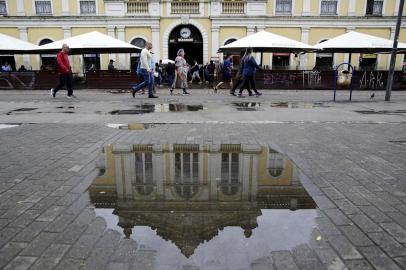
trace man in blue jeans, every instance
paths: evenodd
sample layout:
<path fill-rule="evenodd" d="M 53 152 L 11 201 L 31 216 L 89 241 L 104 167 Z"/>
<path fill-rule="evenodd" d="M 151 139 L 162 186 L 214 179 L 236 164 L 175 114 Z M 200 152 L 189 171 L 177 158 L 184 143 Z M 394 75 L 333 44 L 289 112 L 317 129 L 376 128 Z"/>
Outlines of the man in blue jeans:
<path fill-rule="evenodd" d="M 132 96 L 135 97 L 135 93 L 144 87 L 148 87 L 148 90 L 149 98 L 159 98 L 153 94 L 153 86 L 151 78 L 151 74 L 153 70 L 151 66 L 151 61 L 152 55 L 150 51 L 152 48 L 152 43 L 150 42 L 146 42 L 145 47 L 141 52 L 140 61 L 140 75 L 143 77 L 144 81 L 135 86 L 132 87 Z"/>

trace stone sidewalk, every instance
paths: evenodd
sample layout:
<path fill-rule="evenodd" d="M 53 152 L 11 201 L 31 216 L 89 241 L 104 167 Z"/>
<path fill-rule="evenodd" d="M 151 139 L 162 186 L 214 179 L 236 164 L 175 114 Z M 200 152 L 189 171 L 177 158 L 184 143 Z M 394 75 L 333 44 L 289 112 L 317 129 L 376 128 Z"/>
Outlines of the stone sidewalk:
<path fill-rule="evenodd" d="M 189 143 L 206 140 L 218 143 L 252 143 L 267 144 L 289 156 L 299 166 L 303 185 L 318 205 L 319 214 L 313 236 L 307 243 L 292 250 L 273 252 L 263 260 L 252 265 L 251 269 L 406 269 L 406 128 L 403 115 L 387 115 L 383 122 L 379 115 L 363 120 L 362 115 L 353 114 L 350 122 L 344 115 L 341 122 L 286 121 L 250 124 L 238 121 L 240 116 L 249 112 L 234 112 L 235 122 L 222 124 L 198 123 L 164 124 L 140 131 L 120 130 L 106 127 L 105 123 L 111 119 L 99 119 L 93 114 L 94 123 L 84 123 L 79 119 L 64 123 L 46 122 L 22 125 L 18 127 L 0 130 L 0 269 L 198 269 L 192 265 L 180 265 L 175 268 L 154 264 L 150 252 L 131 239 L 125 239 L 116 231 L 107 228 L 105 219 L 96 216 L 95 211 L 89 200 L 87 189 L 99 172 L 96 168 L 96 161 L 102 146 L 113 142 L 146 143 Z M 325 113 L 344 114 L 350 105 L 346 103 L 327 108 Z M 16 94 L 7 98 L 18 107 L 25 102 L 33 102 Z M 400 98 L 392 103 L 399 109 L 406 107 L 404 96 L 400 93 Z M 371 108 L 388 108 L 388 104 L 378 102 L 366 104 Z M 12 123 L 13 117 L 3 116 L 1 123 Z M 314 93 L 313 101 L 322 100 L 323 94 Z M 289 93 L 281 96 L 281 100 L 298 95 Z M 304 112 L 291 110 L 294 119 Z M 112 119 L 118 122 L 127 118 Z M 180 117 L 176 113 L 172 118 Z M 372 121 L 376 116 L 379 121 Z"/>

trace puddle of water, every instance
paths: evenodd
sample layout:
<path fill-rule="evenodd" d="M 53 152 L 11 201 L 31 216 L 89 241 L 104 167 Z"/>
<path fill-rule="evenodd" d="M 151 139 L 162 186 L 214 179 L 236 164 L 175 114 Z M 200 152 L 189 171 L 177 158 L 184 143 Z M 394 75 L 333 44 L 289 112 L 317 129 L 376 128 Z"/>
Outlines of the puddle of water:
<path fill-rule="evenodd" d="M 389 142 L 402 145 L 405 146 L 406 146 L 406 140 L 401 141 L 403 140 L 399 141 L 389 141 Z"/>
<path fill-rule="evenodd" d="M 19 108 L 21 109 L 12 110 L 13 112 L 17 112 L 32 111 L 37 109 L 39 108 Z"/>
<path fill-rule="evenodd" d="M 88 191 L 97 215 L 105 219 L 109 228 L 119 231 L 125 237 L 132 238 L 151 255 L 147 263 L 153 265 L 153 269 L 183 269 L 182 266 L 191 265 L 199 269 L 249 269 L 260 260 L 269 256 L 271 251 L 290 250 L 320 236 L 315 232 L 317 213 L 316 204 L 301 184 L 296 166 L 284 155 L 265 146 L 233 144 L 212 145 L 184 144 L 165 144 L 159 145 L 145 144 L 137 145 L 110 145 L 104 148 L 105 165 L 100 168 L 105 173 L 95 178 Z"/>
<path fill-rule="evenodd" d="M 75 106 L 57 106 L 59 107 L 55 107 L 58 109 L 75 109 Z"/>
<path fill-rule="evenodd" d="M 4 129 L 17 127 L 21 125 L 22 124 L 0 124 L 0 129 Z"/>
<path fill-rule="evenodd" d="M 279 102 L 277 103 L 271 103 L 270 107 L 271 106 L 273 108 L 281 108 L 300 109 L 311 109 L 317 107 L 329 107 L 320 103 L 314 103 L 296 102 Z"/>
<path fill-rule="evenodd" d="M 255 102 L 236 102 L 231 104 L 234 106 L 235 106 L 238 111 L 257 111 L 262 110 L 261 107 L 261 103 Z"/>
<path fill-rule="evenodd" d="M 125 114 L 123 115 L 132 114 L 141 114 L 159 112 L 176 112 L 195 111 L 199 111 L 204 109 L 203 105 L 188 105 L 180 103 L 179 104 L 173 103 L 165 103 L 161 104 L 145 104 L 135 105 L 135 109 L 121 110 L 114 110 L 109 113 L 115 115 L 120 115 Z"/>
<path fill-rule="evenodd" d="M 405 114 L 406 112 L 406 110 L 383 110 L 379 111 L 371 110 L 356 110 L 355 112 L 360 114 L 373 115 L 377 115 L 381 114 L 386 115 L 398 115 Z"/>

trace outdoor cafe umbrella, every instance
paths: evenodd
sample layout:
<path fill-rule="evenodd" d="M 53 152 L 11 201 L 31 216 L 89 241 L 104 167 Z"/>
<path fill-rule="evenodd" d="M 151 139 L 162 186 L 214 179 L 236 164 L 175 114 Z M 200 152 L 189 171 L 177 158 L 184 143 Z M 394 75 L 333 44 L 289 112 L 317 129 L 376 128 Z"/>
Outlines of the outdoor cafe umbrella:
<path fill-rule="evenodd" d="M 255 33 L 228 44 L 220 47 L 219 52 L 228 53 L 234 53 L 239 52 L 247 48 L 252 48 L 254 52 L 261 52 L 261 63 L 262 65 L 263 52 L 298 53 L 310 52 L 315 51 L 315 48 L 312 46 L 289 38 L 265 31 L 261 31 L 256 33 Z"/>
<path fill-rule="evenodd" d="M 70 54 L 73 55 L 93 53 L 130 53 L 139 52 L 141 48 L 101 33 L 96 31 L 88 33 L 57 41 L 47 44 L 40 46 L 38 50 L 34 50 L 38 53 L 54 53 L 60 51 L 64 43 L 70 47 Z"/>
<path fill-rule="evenodd" d="M 392 50 L 393 44 L 392 40 L 374 36 L 354 31 L 349 32 L 344 34 L 333 38 L 321 43 L 315 45 L 314 47 L 323 51 L 323 52 L 340 53 L 349 53 L 349 62 L 351 62 L 352 53 L 363 53 L 367 54 L 382 53 L 390 53 Z M 399 43 L 397 47 L 401 50 L 406 50 L 406 43 Z"/>
<path fill-rule="evenodd" d="M 387 39 L 366 34 L 354 31 L 349 32 L 344 34 L 333 38 L 321 43 L 315 45 L 314 48 L 320 49 L 324 52 L 341 53 L 366 53 L 370 54 L 375 53 L 387 53 L 392 52 L 393 40 Z M 399 43 L 398 48 L 402 50 L 406 49 L 406 43 Z"/>
<path fill-rule="evenodd" d="M 35 50 L 39 48 L 39 46 L 33 44 L 4 34 L 0 33 L 0 54 L 28 54 L 33 53 L 32 50 Z"/>
<path fill-rule="evenodd" d="M 315 50 L 313 46 L 279 35 L 265 31 L 260 31 L 260 32 L 244 37 L 238 40 L 228 44 L 220 47 L 219 52 L 225 52 L 223 53 L 234 52 L 239 52 L 249 47 L 253 49 L 254 52 L 279 52 L 290 53 L 311 52 Z"/>

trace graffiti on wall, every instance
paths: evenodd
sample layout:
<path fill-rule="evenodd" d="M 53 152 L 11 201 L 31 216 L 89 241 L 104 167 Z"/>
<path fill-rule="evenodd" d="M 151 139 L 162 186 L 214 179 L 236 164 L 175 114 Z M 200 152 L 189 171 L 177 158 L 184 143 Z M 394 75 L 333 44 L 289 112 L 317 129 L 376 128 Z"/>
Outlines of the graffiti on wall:
<path fill-rule="evenodd" d="M 383 77 L 383 73 L 378 71 L 364 71 L 363 75 L 361 76 L 360 83 L 360 89 L 384 89 L 385 83 Z"/>
<path fill-rule="evenodd" d="M 272 73 L 265 72 L 264 75 L 264 85 L 279 85 L 290 86 L 296 84 L 297 81 L 302 79 L 302 74 L 300 73 L 277 72 L 272 72 Z"/>
<path fill-rule="evenodd" d="M 304 90 L 307 86 L 309 88 L 313 88 L 321 86 L 322 82 L 322 78 L 321 73 L 320 71 L 303 71 L 303 79 L 302 83 Z"/>

